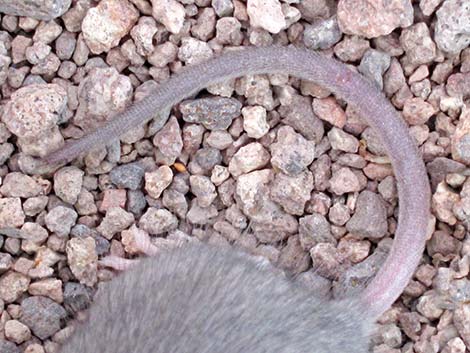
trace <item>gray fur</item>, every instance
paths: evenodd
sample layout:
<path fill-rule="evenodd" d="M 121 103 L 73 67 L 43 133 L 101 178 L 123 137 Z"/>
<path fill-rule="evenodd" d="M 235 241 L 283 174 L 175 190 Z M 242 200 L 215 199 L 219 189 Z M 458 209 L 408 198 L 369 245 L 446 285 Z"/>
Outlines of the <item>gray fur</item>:
<path fill-rule="evenodd" d="M 315 298 L 313 293 L 288 279 L 270 266 L 262 265 L 253 257 L 230 248 L 217 247 L 191 242 L 183 247 L 144 260 L 133 269 L 119 276 L 101 289 L 91 310 L 89 319 L 76 333 L 63 349 L 62 353 L 302 353 L 366 353 L 372 324 L 357 307 L 354 301 L 323 301 Z"/>

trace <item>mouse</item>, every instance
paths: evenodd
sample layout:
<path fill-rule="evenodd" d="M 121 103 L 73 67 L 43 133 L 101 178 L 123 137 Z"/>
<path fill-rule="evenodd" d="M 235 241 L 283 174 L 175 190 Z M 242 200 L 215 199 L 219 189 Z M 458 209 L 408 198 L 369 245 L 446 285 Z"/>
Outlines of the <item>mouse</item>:
<path fill-rule="evenodd" d="M 357 353 L 366 352 L 373 324 L 356 301 L 352 298 L 334 301 L 317 298 L 311 290 L 269 265 L 261 263 L 254 256 L 232 247 L 212 245 L 197 241 L 190 241 L 181 246 L 141 260 L 131 268 L 104 285 L 98 292 L 86 323 L 80 326 L 69 342 L 62 349 L 62 353 L 129 353 L 244 353 L 336 353 L 340 352 Z"/>
<path fill-rule="evenodd" d="M 327 301 L 320 299 L 268 268 L 262 267 L 243 253 L 202 244 L 188 244 L 167 252 L 158 252 L 116 278 L 103 289 L 90 310 L 90 319 L 79 328 L 61 352 L 147 353 L 154 352 L 177 353 L 267 352 L 284 353 L 366 353 L 376 319 L 392 306 L 407 285 L 420 261 L 425 244 L 430 216 L 430 186 L 424 163 L 403 119 L 375 84 L 349 67 L 320 53 L 305 48 L 269 46 L 245 48 L 226 52 L 204 62 L 186 67 L 156 88 L 152 94 L 132 105 L 103 126 L 79 139 L 67 142 L 65 146 L 45 157 L 41 163 L 49 165 L 68 162 L 98 145 L 117 139 L 131 128 L 143 123 L 187 97 L 195 94 L 207 86 L 250 74 L 286 73 L 292 76 L 319 84 L 349 104 L 377 134 L 388 153 L 397 183 L 399 204 L 398 221 L 391 250 L 381 268 L 357 297 Z"/>

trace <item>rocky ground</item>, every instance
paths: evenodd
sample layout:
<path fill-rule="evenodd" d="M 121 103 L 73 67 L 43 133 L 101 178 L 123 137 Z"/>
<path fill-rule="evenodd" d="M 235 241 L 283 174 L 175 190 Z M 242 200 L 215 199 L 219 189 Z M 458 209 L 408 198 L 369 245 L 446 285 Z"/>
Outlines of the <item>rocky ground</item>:
<path fill-rule="evenodd" d="M 426 163 L 433 188 L 432 219 L 426 250 L 416 274 L 398 302 L 382 318 L 371 348 L 373 353 L 465 353 L 470 341 L 470 140 L 470 2 L 466 0 L 246 0 L 78 0 L 24 1 L 0 0 L 0 352 L 54 353 L 73 331 L 73 319 L 82 318 L 99 282 L 111 279 L 114 272 L 97 264 L 107 254 L 129 258 L 138 255 L 134 240 L 137 233 L 165 246 L 189 236 L 220 244 L 234 243 L 253 253 L 263 255 L 310 285 L 320 295 L 354 293 L 376 272 L 389 248 L 397 222 L 397 195 L 394 174 L 381 142 L 352 109 L 319 86 L 282 75 L 255 75 L 219 84 L 176 106 L 163 128 L 154 121 L 128 132 L 120 141 L 96 150 L 49 175 L 33 175 L 33 160 L 61 147 L 66 139 L 80 137 L 145 95 L 184 66 L 195 64 L 234 47 L 295 44 L 319 50 L 346 63 L 377 83 L 405 119 Z"/>

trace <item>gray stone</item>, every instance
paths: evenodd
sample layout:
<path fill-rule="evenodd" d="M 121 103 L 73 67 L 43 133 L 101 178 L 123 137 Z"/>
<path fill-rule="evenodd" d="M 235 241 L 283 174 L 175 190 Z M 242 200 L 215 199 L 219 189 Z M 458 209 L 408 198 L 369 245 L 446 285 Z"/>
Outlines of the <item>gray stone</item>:
<path fill-rule="evenodd" d="M 34 18 L 40 20 L 48 21 L 52 19 L 60 16 L 67 11 L 71 4 L 71 0 L 4 0 L 0 0 L 0 13 L 3 13 L 16 16 L 21 16 Z"/>
<path fill-rule="evenodd" d="M 470 45 L 470 3 L 466 0 L 446 0 L 436 13 L 437 21 L 435 28 L 435 40 L 438 47 L 445 52 L 456 54 Z"/>
<path fill-rule="evenodd" d="M 352 233 L 363 238 L 382 238 L 387 232 L 388 225 L 387 224 L 387 214 L 385 204 L 381 196 L 366 189 L 365 191 L 361 192 L 357 200 L 355 213 L 347 223 L 346 226 L 347 230 Z"/>
<path fill-rule="evenodd" d="M 112 183 L 116 185 L 119 188 L 124 188 L 132 190 L 137 190 L 141 186 L 142 180 L 144 176 L 145 170 L 138 163 L 132 163 L 119 166 L 115 168 L 110 172 L 110 176 Z"/>
<path fill-rule="evenodd" d="M 5 339 L 0 339 L 0 352 L 5 353 L 21 353 L 22 351 L 19 346 L 12 342 L 4 340 Z"/>
<path fill-rule="evenodd" d="M 373 81 L 377 84 L 380 89 L 384 88 L 383 87 L 383 75 L 390 65 L 391 61 L 391 58 L 389 54 L 373 49 L 368 49 L 364 55 L 358 68 L 359 72 L 360 72 Z"/>
<path fill-rule="evenodd" d="M 91 289 L 82 284 L 73 282 L 69 282 L 65 284 L 64 291 L 64 306 L 68 312 L 73 315 L 80 311 L 84 310 L 88 308 L 92 300 L 92 293 Z"/>
<path fill-rule="evenodd" d="M 199 123 L 210 130 L 226 130 L 231 124 L 233 119 L 240 116 L 242 104 L 234 98 L 215 97 L 211 98 L 206 98 L 194 100 L 190 100 L 180 103 L 180 110 L 183 115 L 183 121 L 194 123 Z"/>
<path fill-rule="evenodd" d="M 317 49 L 324 49 L 331 48 L 335 44 L 341 39 L 342 34 L 338 26 L 336 15 L 328 19 L 322 20 L 317 22 L 312 25 L 306 25 L 304 32 L 304 43 L 308 48 Z"/>
<path fill-rule="evenodd" d="M 21 304 L 22 314 L 19 320 L 20 321 L 31 329 L 35 336 L 43 340 L 51 336 L 61 329 L 63 321 L 66 319 L 67 313 L 63 307 L 50 299 L 42 296 L 34 296 L 24 299 Z"/>

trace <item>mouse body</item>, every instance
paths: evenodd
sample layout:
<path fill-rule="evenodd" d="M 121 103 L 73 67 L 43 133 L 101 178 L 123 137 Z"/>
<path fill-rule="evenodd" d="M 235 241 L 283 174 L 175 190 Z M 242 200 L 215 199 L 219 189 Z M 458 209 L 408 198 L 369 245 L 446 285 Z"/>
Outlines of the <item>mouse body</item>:
<path fill-rule="evenodd" d="M 78 326 L 75 333 L 62 349 L 62 353 L 185 353 L 366 353 L 373 325 L 355 300 L 326 301 L 315 297 L 314 293 L 270 265 L 263 264 L 255 257 L 233 248 L 205 244 L 193 240 L 178 248 L 160 253 L 155 256 L 143 259 L 134 267 L 104 285 L 98 292 L 86 322 Z"/>

